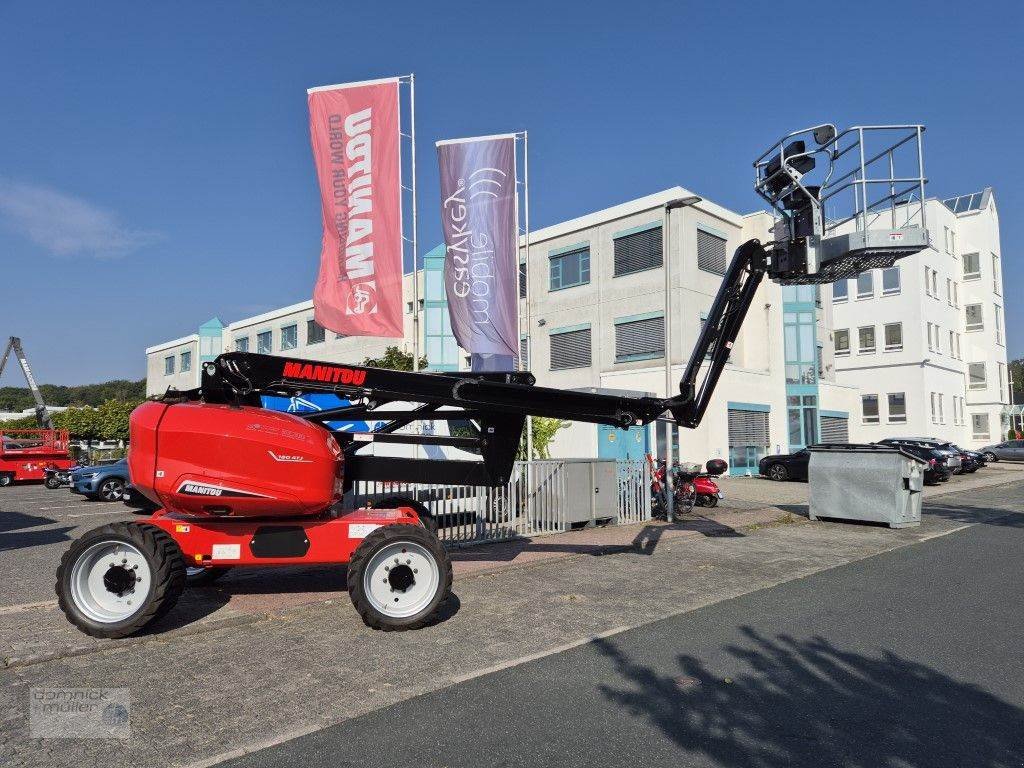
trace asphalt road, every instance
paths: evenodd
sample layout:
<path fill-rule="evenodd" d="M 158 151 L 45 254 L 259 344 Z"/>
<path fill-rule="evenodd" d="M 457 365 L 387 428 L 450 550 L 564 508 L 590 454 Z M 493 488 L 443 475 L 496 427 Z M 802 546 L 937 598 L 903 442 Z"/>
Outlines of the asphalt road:
<path fill-rule="evenodd" d="M 228 766 L 507 766 L 744 766 L 836 766 L 922 768 L 1024 765 L 1024 568 L 1024 515 L 1016 514 L 732 599 L 427 694 L 224 764 Z"/>

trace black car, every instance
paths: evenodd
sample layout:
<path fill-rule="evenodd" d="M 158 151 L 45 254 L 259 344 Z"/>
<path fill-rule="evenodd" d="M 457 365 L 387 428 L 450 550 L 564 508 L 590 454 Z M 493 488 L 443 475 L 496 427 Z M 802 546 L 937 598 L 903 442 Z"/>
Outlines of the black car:
<path fill-rule="evenodd" d="M 948 461 L 950 453 L 946 450 L 927 446 L 916 440 L 889 439 L 876 444 L 899 448 L 909 454 L 918 458 L 927 463 L 924 475 L 924 483 L 933 485 L 949 480 L 953 470 Z"/>
<path fill-rule="evenodd" d="M 810 455 L 808 447 L 792 453 L 766 456 L 759 461 L 759 473 L 763 476 L 775 481 L 796 480 L 807 480 Z"/>

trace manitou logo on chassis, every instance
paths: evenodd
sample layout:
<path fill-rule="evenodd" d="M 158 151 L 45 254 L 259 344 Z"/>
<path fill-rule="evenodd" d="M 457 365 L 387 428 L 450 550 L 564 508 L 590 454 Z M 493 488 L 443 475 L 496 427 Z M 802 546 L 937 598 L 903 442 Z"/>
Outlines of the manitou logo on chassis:
<path fill-rule="evenodd" d="M 185 483 L 180 490 L 181 493 L 192 495 L 221 496 L 223 492 L 223 489 L 215 487 L 196 484 L 194 483 Z"/>
<path fill-rule="evenodd" d="M 336 383 L 359 386 L 364 384 L 367 371 L 338 366 L 291 362 L 285 362 L 282 374 L 284 378 L 318 382 Z"/>

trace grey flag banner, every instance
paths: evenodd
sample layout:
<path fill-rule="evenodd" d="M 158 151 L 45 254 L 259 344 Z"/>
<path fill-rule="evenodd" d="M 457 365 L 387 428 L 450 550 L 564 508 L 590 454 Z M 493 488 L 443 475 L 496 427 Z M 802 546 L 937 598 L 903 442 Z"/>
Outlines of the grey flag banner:
<path fill-rule="evenodd" d="M 458 343 L 478 360 L 488 360 L 487 366 L 514 369 L 518 351 L 518 274 L 515 148 L 514 134 L 437 142 L 440 173 L 443 229 L 446 246 L 444 278 L 452 329 Z"/>

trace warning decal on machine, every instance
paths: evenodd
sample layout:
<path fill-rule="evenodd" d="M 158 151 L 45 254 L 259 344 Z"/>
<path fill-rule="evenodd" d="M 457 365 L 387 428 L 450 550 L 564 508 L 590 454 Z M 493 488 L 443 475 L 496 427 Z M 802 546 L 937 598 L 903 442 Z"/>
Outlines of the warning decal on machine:
<path fill-rule="evenodd" d="M 212 548 L 212 560 L 236 560 L 240 559 L 240 544 L 214 544 Z"/>
<path fill-rule="evenodd" d="M 366 537 L 374 530 L 382 526 L 376 524 L 362 523 L 350 524 L 348 528 L 348 535 L 350 539 L 361 539 Z"/>

